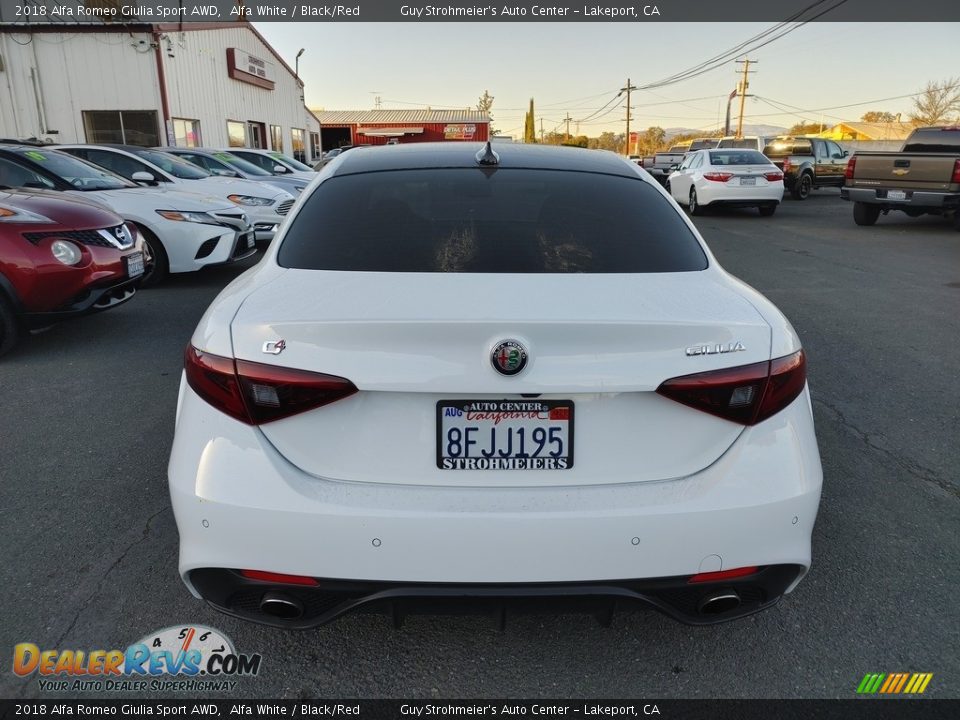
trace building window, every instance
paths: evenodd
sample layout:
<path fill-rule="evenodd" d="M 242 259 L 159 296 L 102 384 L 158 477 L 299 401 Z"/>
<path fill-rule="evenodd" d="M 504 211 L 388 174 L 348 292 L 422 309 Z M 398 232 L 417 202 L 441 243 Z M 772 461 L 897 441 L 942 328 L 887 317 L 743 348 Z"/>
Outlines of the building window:
<path fill-rule="evenodd" d="M 293 128 L 291 131 L 292 145 L 292 156 L 300 162 L 306 162 L 305 154 L 304 129 Z"/>
<path fill-rule="evenodd" d="M 276 125 L 270 125 L 271 149 L 277 152 L 283 152 L 282 126 Z"/>
<path fill-rule="evenodd" d="M 246 122 L 227 121 L 229 147 L 247 147 L 246 132 Z"/>
<path fill-rule="evenodd" d="M 321 154 L 320 149 L 320 141 L 318 132 L 310 132 L 310 144 L 311 160 L 315 160 L 319 159 Z"/>
<path fill-rule="evenodd" d="M 82 111 L 86 139 L 87 143 L 95 144 L 112 143 L 153 147 L 161 144 L 156 111 Z"/>
<path fill-rule="evenodd" d="M 200 131 L 200 122 L 196 120 L 173 118 L 172 122 L 174 131 L 175 145 L 179 147 L 183 147 L 194 148 L 202 146 Z"/>

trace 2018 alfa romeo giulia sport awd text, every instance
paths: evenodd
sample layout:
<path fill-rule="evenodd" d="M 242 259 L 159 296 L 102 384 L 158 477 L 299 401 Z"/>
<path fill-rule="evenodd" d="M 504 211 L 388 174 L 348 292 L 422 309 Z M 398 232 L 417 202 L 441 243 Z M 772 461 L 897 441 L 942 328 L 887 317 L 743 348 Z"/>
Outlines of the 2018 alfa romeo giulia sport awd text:
<path fill-rule="evenodd" d="M 785 317 L 764 296 L 725 272 L 675 202 L 641 168 L 611 153 L 565 148 L 447 143 L 356 149 L 333 160 L 305 192 L 263 261 L 227 286 L 206 312 L 187 347 L 168 479 L 180 537 L 180 574 L 192 593 L 231 615 L 287 627 L 310 627 L 363 607 L 402 614 L 438 603 L 473 608 L 577 606 L 607 619 L 615 606 L 643 603 L 690 624 L 718 623 L 769 607 L 796 586 L 811 564 L 811 537 L 821 494 L 822 475 L 800 340 Z"/>

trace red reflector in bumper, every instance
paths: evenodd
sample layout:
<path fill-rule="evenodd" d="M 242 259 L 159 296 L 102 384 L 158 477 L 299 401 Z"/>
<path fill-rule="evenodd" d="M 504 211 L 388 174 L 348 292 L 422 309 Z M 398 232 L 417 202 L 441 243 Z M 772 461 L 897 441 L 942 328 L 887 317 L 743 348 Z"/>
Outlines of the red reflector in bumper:
<path fill-rule="evenodd" d="M 319 584 L 315 579 L 310 577 L 269 572 L 253 570 L 241 570 L 240 574 L 246 578 L 265 582 L 296 585 L 315 586 Z"/>
<path fill-rule="evenodd" d="M 756 574 L 759 569 L 757 566 L 751 566 L 723 571 L 700 573 L 693 576 L 687 582 L 692 583 L 713 582 Z"/>

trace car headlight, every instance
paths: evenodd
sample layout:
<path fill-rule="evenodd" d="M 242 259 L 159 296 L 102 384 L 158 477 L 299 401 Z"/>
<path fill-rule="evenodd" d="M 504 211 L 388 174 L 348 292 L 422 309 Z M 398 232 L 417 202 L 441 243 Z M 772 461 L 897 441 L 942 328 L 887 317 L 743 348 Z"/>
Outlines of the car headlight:
<path fill-rule="evenodd" d="M 54 221 L 46 217 L 39 214 L 17 208 L 13 208 L 6 206 L 0 206 L 0 222 L 25 223 L 48 223 L 52 224 Z"/>
<path fill-rule="evenodd" d="M 82 258 L 82 254 L 80 250 L 74 243 L 64 240 L 57 240 L 52 243 L 51 248 L 52 254 L 57 260 L 65 265 L 71 266 L 79 263 Z"/>
<path fill-rule="evenodd" d="M 249 206 L 268 206 L 272 205 L 274 201 L 268 198 L 235 194 L 228 196 L 228 199 L 235 203 L 235 204 Z"/>
<path fill-rule="evenodd" d="M 181 222 L 188 222 L 217 225 L 221 224 L 219 220 L 208 213 L 201 212 L 166 210 L 155 210 L 160 215 L 169 220 Z"/>

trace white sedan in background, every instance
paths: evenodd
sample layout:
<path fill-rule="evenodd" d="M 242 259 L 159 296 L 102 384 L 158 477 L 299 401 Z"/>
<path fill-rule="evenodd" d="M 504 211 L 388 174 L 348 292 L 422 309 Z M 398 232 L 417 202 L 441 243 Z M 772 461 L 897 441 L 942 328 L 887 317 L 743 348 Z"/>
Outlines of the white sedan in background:
<path fill-rule="evenodd" d="M 763 153 L 748 149 L 728 148 L 724 149 L 704 149 L 687 154 L 678 168 L 667 178 L 666 189 L 679 204 L 686 205 L 691 215 L 700 215 L 706 208 L 719 206 L 758 207 L 761 216 L 773 215 L 784 194 L 783 173 Z"/>
<path fill-rule="evenodd" d="M 585 603 L 607 618 L 615 602 L 649 604 L 685 622 L 700 624 L 734 619 L 771 606 L 798 583 L 808 569 L 822 477 L 800 338 L 773 303 L 720 268 L 696 229 L 645 171 L 613 153 L 524 144 L 419 143 L 343 154 L 306 190 L 262 262 L 229 285 L 208 308 L 187 348 L 168 474 L 180 541 L 179 572 L 192 593 L 233 616 L 288 627 L 311 627 L 368 604 L 393 613 L 394 620 L 418 603 L 511 604 Z"/>
<path fill-rule="evenodd" d="M 58 149 L 105 168 L 131 181 L 149 186 L 170 187 L 183 191 L 199 193 L 228 201 L 243 212 L 254 226 L 256 241 L 265 244 L 271 241 L 295 199 L 293 195 L 274 186 L 237 178 L 216 176 L 197 166 L 168 153 L 136 146 L 108 145 L 60 145 Z"/>

